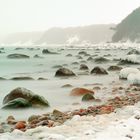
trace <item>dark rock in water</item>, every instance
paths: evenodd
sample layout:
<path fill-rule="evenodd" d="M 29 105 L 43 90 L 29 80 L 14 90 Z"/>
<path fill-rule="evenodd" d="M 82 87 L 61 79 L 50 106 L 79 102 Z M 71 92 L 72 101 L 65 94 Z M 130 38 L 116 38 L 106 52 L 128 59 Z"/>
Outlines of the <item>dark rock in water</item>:
<path fill-rule="evenodd" d="M 91 56 L 86 60 L 89 61 L 93 61 L 94 60 Z"/>
<path fill-rule="evenodd" d="M 1 77 L 0 76 L 0 80 L 7 80 L 5 78 Z"/>
<path fill-rule="evenodd" d="M 100 67 L 97 67 L 93 68 L 93 70 L 91 72 L 92 75 L 93 73 L 96 74 L 108 74 L 108 73 L 104 68 Z"/>
<path fill-rule="evenodd" d="M 68 88 L 73 87 L 73 86 L 69 84 L 66 84 L 61 87 L 63 88 Z"/>
<path fill-rule="evenodd" d="M 51 68 L 62 68 L 64 66 L 60 65 L 56 65 Z"/>
<path fill-rule="evenodd" d="M 124 60 L 120 60 L 118 63 L 118 65 L 127 65 L 140 64 L 137 62 L 130 61 L 126 59 Z"/>
<path fill-rule="evenodd" d="M 9 80 L 35 80 L 31 77 L 14 77 Z"/>
<path fill-rule="evenodd" d="M 110 61 L 109 60 L 109 59 L 102 57 L 97 57 L 99 58 L 95 58 L 94 61 L 98 63 L 102 63 Z"/>
<path fill-rule="evenodd" d="M 70 95 L 75 96 L 79 96 L 87 94 L 94 94 L 94 91 L 84 88 L 75 88 L 71 91 Z"/>
<path fill-rule="evenodd" d="M 108 57 L 113 56 L 111 54 L 108 54 L 104 55 L 104 57 Z"/>
<path fill-rule="evenodd" d="M 23 98 L 27 100 L 31 99 L 34 94 L 33 92 L 25 88 L 24 88 L 18 87 L 20 88 L 17 88 L 13 90 L 7 95 L 4 97 L 3 104 L 9 103 L 8 102 L 13 100 L 17 98 Z"/>
<path fill-rule="evenodd" d="M 0 50 L 4 50 L 6 48 L 1 47 L 3 48 L 0 48 Z"/>
<path fill-rule="evenodd" d="M 0 55 L 1 53 L 5 53 L 6 52 L 0 51 Z"/>
<path fill-rule="evenodd" d="M 86 94 L 82 97 L 82 101 L 87 101 L 94 100 L 95 99 L 93 95 L 91 94 Z"/>
<path fill-rule="evenodd" d="M 56 52 L 52 52 L 47 49 L 43 49 L 42 52 L 42 54 L 59 54 Z"/>
<path fill-rule="evenodd" d="M 49 80 L 46 78 L 40 77 L 36 80 Z"/>
<path fill-rule="evenodd" d="M 37 55 L 32 56 L 35 58 L 44 58 L 40 56 L 36 54 Z"/>
<path fill-rule="evenodd" d="M 13 90 L 7 95 L 4 97 L 3 102 L 4 106 L 7 105 L 8 105 L 8 108 L 10 104 L 12 106 L 11 108 L 15 106 L 20 107 L 20 104 L 24 106 L 25 105 L 23 104 L 28 102 L 32 105 L 30 106 L 49 106 L 49 104 L 47 100 L 43 97 L 35 94 L 31 91 L 27 89 L 23 88 L 19 88 L 21 87 L 17 88 Z M 25 100 L 20 100 L 23 99 Z M 19 100 L 16 100 L 17 99 Z M 26 102 L 25 101 L 26 99 Z"/>
<path fill-rule="evenodd" d="M 117 66 L 113 65 L 115 66 L 111 66 L 107 69 L 110 71 L 119 71 L 123 68 L 118 66 Z"/>
<path fill-rule="evenodd" d="M 67 54 L 66 57 L 72 57 L 72 54 Z"/>
<path fill-rule="evenodd" d="M 83 59 L 82 56 L 78 55 L 77 56 L 76 55 L 77 59 Z"/>
<path fill-rule="evenodd" d="M 57 77 L 62 76 L 76 76 L 75 73 L 70 70 L 66 68 L 61 68 L 57 70 L 55 74 L 55 76 L 59 76 Z"/>
<path fill-rule="evenodd" d="M 84 51 L 81 51 L 77 54 L 82 55 L 86 55 L 88 53 Z"/>
<path fill-rule="evenodd" d="M 10 109 L 11 108 L 12 109 L 17 108 L 21 108 L 30 107 L 31 105 L 31 103 L 27 100 L 23 98 L 17 98 L 15 99 L 11 101 L 10 101 L 1 108 L 6 109 Z"/>
<path fill-rule="evenodd" d="M 15 48 L 15 50 L 23 50 L 25 48 L 17 47 L 19 48 Z"/>
<path fill-rule="evenodd" d="M 78 65 L 80 63 L 76 62 L 72 62 L 71 64 L 74 65 Z"/>
<path fill-rule="evenodd" d="M 129 55 L 133 54 L 140 55 L 140 51 L 139 51 L 135 49 L 134 49 L 130 51 L 126 54 Z"/>
<path fill-rule="evenodd" d="M 27 55 L 22 54 L 18 54 L 14 53 L 16 54 L 11 54 L 7 56 L 7 58 L 14 59 L 20 59 L 31 58 Z"/>
<path fill-rule="evenodd" d="M 89 69 L 87 65 L 83 64 L 80 65 L 80 70 L 88 70 Z"/>
<path fill-rule="evenodd" d="M 29 101 L 32 105 L 33 106 L 37 107 L 38 106 L 49 106 L 49 104 L 47 100 L 43 97 L 38 95 L 33 95 L 31 99 Z"/>

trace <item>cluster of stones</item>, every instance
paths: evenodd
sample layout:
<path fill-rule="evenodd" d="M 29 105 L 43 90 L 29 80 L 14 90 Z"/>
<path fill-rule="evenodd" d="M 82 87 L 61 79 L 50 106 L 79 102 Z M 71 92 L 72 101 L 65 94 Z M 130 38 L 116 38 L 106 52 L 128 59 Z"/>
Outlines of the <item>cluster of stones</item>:
<path fill-rule="evenodd" d="M 96 116 L 97 115 L 108 114 L 116 111 L 115 110 L 115 109 L 125 107 L 123 106 L 133 105 L 138 102 L 140 101 L 140 95 L 136 93 L 137 94 L 130 94 L 130 93 L 125 96 L 117 97 L 116 97 L 107 101 L 105 104 L 98 106 L 91 106 L 86 109 L 78 109 L 71 112 L 62 112 L 58 110 L 55 110 L 51 113 L 49 113 L 41 115 L 33 115 L 28 118 L 28 121 L 16 121 L 14 117 L 13 116 L 9 116 L 7 119 L 6 123 L 10 126 L 11 130 L 18 129 L 22 131 L 26 131 L 28 129 L 35 128 L 39 126 L 54 127 L 63 124 L 66 120 L 71 119 L 72 119 L 73 116 L 77 115 L 81 116 L 88 115 Z M 1 123 L 1 129 L 4 124 L 5 126 L 4 122 L 2 125 Z M 1 132 L 4 132 L 4 129 L 3 131 L 1 130 Z"/>

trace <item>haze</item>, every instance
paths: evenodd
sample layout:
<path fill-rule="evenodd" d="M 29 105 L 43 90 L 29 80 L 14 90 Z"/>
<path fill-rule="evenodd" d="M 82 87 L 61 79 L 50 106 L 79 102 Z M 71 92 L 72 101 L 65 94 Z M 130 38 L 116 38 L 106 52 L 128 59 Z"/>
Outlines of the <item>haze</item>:
<path fill-rule="evenodd" d="M 46 30 L 51 27 L 55 27 L 80 26 L 94 24 L 99 24 L 118 23 L 131 12 L 136 8 L 140 6 L 140 0 L 0 0 L 0 34 L 3 35 L 13 32 L 17 32 L 34 31 Z"/>

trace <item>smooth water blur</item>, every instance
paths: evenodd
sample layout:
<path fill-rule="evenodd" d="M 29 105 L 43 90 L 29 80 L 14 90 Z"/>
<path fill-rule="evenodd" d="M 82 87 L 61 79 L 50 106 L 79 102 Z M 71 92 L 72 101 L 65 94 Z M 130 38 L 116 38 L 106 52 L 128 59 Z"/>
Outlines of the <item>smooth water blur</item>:
<path fill-rule="evenodd" d="M 81 50 L 86 52 L 95 58 L 106 55 L 109 55 L 105 57 L 111 60 L 106 63 L 99 64 L 94 62 L 87 61 L 86 60 L 90 56 L 85 56 L 81 55 L 83 59 L 77 59 L 76 56 L 81 49 L 63 49 L 59 48 L 51 50 L 60 53 L 58 54 L 42 54 L 42 49 L 44 48 L 29 50 L 31 49 L 26 48 L 19 50 L 15 50 L 15 48 L 5 48 L 4 53 L 0 53 L 0 77 L 3 77 L 7 79 L 18 76 L 29 76 L 35 79 L 30 81 L 23 81 L 1 80 L 0 83 L 0 105 L 2 108 L 2 100 L 9 92 L 17 87 L 24 87 L 32 91 L 37 94 L 44 96 L 49 102 L 51 106 L 50 108 L 33 109 L 13 110 L 0 110 L 0 115 L 1 119 L 5 119 L 9 115 L 13 115 L 17 118 L 21 119 L 26 118 L 32 114 L 36 114 L 50 112 L 52 109 L 71 110 L 75 108 L 86 107 L 86 106 L 100 104 L 91 102 L 87 103 L 81 103 L 81 97 L 73 97 L 69 95 L 73 87 L 85 87 L 91 89 L 95 86 L 91 85 L 87 86 L 84 84 L 94 84 L 99 83 L 104 85 L 101 87 L 108 87 L 114 81 L 124 84 L 128 82 L 119 81 L 118 72 L 109 72 L 109 75 L 102 76 L 88 75 L 78 75 L 81 71 L 79 70 L 79 66 L 84 62 L 80 62 L 85 60 L 87 65 L 88 65 L 90 70 L 96 66 L 101 66 L 107 69 L 110 65 L 115 65 L 119 62 L 113 61 L 113 59 L 118 59 L 122 57 L 127 54 L 126 50 L 116 49 L 89 49 Z M 68 65 L 65 67 L 69 68 L 77 74 L 76 77 L 66 78 L 58 78 L 54 77 L 57 68 L 52 68 L 57 65 Z M 7 55 L 14 53 L 20 53 L 25 54 L 30 56 L 30 59 L 7 59 Z M 110 91 L 102 92 L 102 90 L 94 94 L 103 101 L 104 101 L 111 96 Z M 74 86 L 71 88 L 62 88 L 62 86 L 66 84 L 70 84 Z M 40 77 L 46 78 L 49 80 L 36 80 Z M 44 58 L 35 58 L 32 56 L 36 55 L 36 54 Z M 72 54 L 72 57 L 66 57 L 67 54 Z M 78 62 L 78 65 L 71 64 L 74 62 Z M 73 105 L 73 103 L 79 103 L 79 105 Z M 133 66 L 137 68 L 137 65 Z M 96 57 L 93 55 L 97 55 Z"/>

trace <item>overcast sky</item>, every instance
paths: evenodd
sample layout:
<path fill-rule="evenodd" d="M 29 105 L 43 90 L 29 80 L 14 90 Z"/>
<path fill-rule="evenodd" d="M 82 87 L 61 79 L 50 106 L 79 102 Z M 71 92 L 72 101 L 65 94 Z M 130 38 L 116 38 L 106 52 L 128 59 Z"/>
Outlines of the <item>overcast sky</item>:
<path fill-rule="evenodd" d="M 94 24 L 98 24 L 118 23 L 131 12 L 136 8 L 140 6 L 140 0 L 0 0 L 0 33 L 3 34 L 7 33 L 12 32 L 26 31 L 45 30 L 51 27 L 58 26 L 62 27 L 71 26 L 78 26 Z"/>

